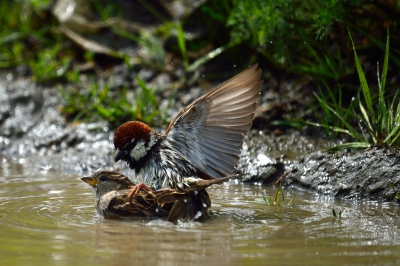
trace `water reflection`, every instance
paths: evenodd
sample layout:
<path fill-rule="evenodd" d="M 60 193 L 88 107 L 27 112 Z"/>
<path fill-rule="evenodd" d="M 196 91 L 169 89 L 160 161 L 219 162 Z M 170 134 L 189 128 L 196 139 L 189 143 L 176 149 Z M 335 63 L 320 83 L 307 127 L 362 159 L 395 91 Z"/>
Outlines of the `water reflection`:
<path fill-rule="evenodd" d="M 3 159 L 0 165 L 0 248 L 4 265 L 23 264 L 91 265 L 95 264 L 110 265 L 145 263 L 149 265 L 198 265 L 211 264 L 233 265 L 254 264 L 287 265 L 330 265 L 334 264 L 347 265 L 361 264 L 368 265 L 396 265 L 400 264 L 399 205 L 387 203 L 343 201 L 298 190 L 286 189 L 287 197 L 296 192 L 293 204 L 289 206 L 273 206 L 262 202 L 263 195 L 274 197 L 276 190 L 259 185 L 229 183 L 209 190 L 213 202 L 211 219 L 204 223 L 183 223 L 176 226 L 165 221 L 144 219 L 130 220 L 105 220 L 95 214 L 93 195 L 89 188 L 75 176 L 62 175 L 51 169 L 44 171 L 39 167 L 26 167 L 14 161 Z M 343 213 L 342 220 L 333 219 L 332 208 Z"/>

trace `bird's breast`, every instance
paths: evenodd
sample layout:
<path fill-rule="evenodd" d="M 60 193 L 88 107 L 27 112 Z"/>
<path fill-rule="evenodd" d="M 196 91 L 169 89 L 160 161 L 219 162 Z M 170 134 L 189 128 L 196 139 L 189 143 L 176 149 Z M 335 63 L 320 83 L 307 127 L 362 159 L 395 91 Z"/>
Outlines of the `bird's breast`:
<path fill-rule="evenodd" d="M 142 170 L 139 174 L 139 182 L 142 182 L 155 189 L 168 188 L 178 188 L 178 183 L 182 182 L 184 178 L 194 176 L 196 172 L 196 168 L 185 158 L 178 153 L 172 150 L 166 149 L 168 150 L 162 150 L 158 153 L 153 155 L 142 169 Z"/>

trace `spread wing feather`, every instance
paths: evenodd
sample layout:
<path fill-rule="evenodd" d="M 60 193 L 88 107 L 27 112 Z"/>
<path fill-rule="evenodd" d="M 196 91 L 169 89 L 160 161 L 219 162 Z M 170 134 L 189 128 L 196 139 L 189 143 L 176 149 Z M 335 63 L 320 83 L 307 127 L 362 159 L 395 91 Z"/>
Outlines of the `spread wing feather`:
<path fill-rule="evenodd" d="M 261 70 L 254 65 L 217 87 L 212 91 L 198 99 L 191 104 L 182 109 L 180 113 L 172 120 L 166 132 L 167 138 L 171 145 L 186 157 L 202 171 L 208 175 L 216 178 L 220 178 L 229 175 L 233 172 L 239 157 L 244 136 L 249 131 L 253 119 L 257 104 L 257 100 L 260 88 L 263 82 L 261 79 Z"/>

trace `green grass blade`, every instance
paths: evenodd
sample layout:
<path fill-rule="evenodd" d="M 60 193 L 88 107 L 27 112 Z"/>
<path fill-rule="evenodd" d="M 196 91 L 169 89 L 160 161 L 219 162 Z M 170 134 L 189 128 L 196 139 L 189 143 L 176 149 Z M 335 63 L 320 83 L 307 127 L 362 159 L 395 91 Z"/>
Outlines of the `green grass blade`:
<path fill-rule="evenodd" d="M 400 103 L 397 107 L 396 111 L 394 111 L 394 104 L 395 104 L 398 92 L 397 90 L 396 92 L 391 103 L 387 112 L 387 115 L 385 123 L 386 123 L 386 129 L 388 134 L 390 134 L 396 125 L 396 123 L 400 122 L 400 121 L 396 120 L 397 116 L 398 117 L 400 118 Z"/>
<path fill-rule="evenodd" d="M 137 76 L 136 79 L 139 85 L 140 86 L 145 97 L 151 104 L 152 106 L 156 108 L 158 106 L 158 102 L 156 98 L 152 92 L 147 86 L 144 81 Z"/>
<path fill-rule="evenodd" d="M 323 114 L 320 119 L 320 121 L 323 120 L 323 123 L 326 124 L 327 124 L 333 121 L 333 117 L 332 114 L 324 105 L 320 104 L 319 105 L 323 112 Z M 324 102 L 328 102 L 328 100 L 326 98 L 326 96 L 322 89 L 320 85 L 319 84 L 317 85 L 318 91 L 318 92 L 321 98 Z"/>
<path fill-rule="evenodd" d="M 353 135 L 347 130 L 339 127 L 331 126 L 324 124 L 317 123 L 306 121 L 305 122 L 305 123 L 313 126 L 326 128 L 332 130 L 332 131 L 342 133 L 347 134 L 353 137 Z"/>
<path fill-rule="evenodd" d="M 349 30 L 349 34 L 353 49 L 354 53 L 356 67 L 358 75 L 360 80 L 361 86 L 366 104 L 371 116 L 373 124 L 374 123 L 376 122 L 375 115 L 373 108 L 372 101 L 369 88 L 363 70 L 362 70 L 354 44 L 354 43 Z"/>
<path fill-rule="evenodd" d="M 366 135 L 360 122 L 358 122 L 359 127 L 361 130 L 363 136 L 363 140 L 366 142 L 368 142 L 368 136 Z"/>
<path fill-rule="evenodd" d="M 182 23 L 177 23 L 177 32 L 178 44 L 184 61 L 185 69 L 187 69 L 189 65 L 189 61 L 187 52 L 185 40 L 183 28 L 181 24 Z"/>
<path fill-rule="evenodd" d="M 364 30 L 360 27 L 357 27 L 349 23 L 350 24 L 346 24 L 351 28 L 353 28 L 359 33 L 360 33 L 371 41 L 371 43 L 375 45 L 381 49 L 383 52 L 385 48 L 385 44 L 374 37 L 368 30 Z M 394 55 L 392 52 L 391 59 L 398 67 L 400 64 L 400 58 L 397 57 L 398 54 L 400 54 L 400 51 L 396 50 L 398 49 L 394 49 L 392 50 L 396 53 Z"/>
<path fill-rule="evenodd" d="M 385 138 L 384 143 L 388 142 L 387 143 L 391 146 L 394 144 L 399 137 L 400 135 L 400 125 L 396 125 L 398 126 L 395 126 L 387 137 Z"/>
<path fill-rule="evenodd" d="M 363 116 L 364 120 L 365 120 L 368 127 L 368 131 L 371 133 L 373 133 L 373 129 L 370 123 L 368 115 L 364 107 L 361 102 L 360 100 L 359 103 L 360 110 Z"/>
<path fill-rule="evenodd" d="M 398 93 L 398 91 L 397 90 L 390 106 L 387 122 L 389 126 L 388 125 L 387 130 L 388 136 L 385 138 L 384 143 L 386 143 L 386 142 L 391 146 L 395 143 L 399 136 L 400 132 L 399 133 L 400 123 L 400 101 L 398 104 L 395 113 L 394 110 L 394 104 L 396 101 Z"/>
<path fill-rule="evenodd" d="M 382 72 L 382 76 L 380 86 L 384 91 L 386 80 L 387 72 L 388 68 L 389 54 L 389 29 L 387 29 L 387 40 L 385 50 L 384 63 Z"/>
<path fill-rule="evenodd" d="M 275 205 L 279 205 L 279 202 L 278 202 L 280 191 L 281 193 L 280 187 L 278 187 L 278 188 L 275 195 L 274 203 Z"/>
<path fill-rule="evenodd" d="M 385 97 L 385 86 L 388 67 L 389 53 L 389 30 L 387 36 L 387 40 L 385 49 L 384 64 L 383 63 L 382 77 L 380 77 L 379 70 L 379 62 L 377 65 L 377 74 L 379 91 L 378 110 L 377 130 L 376 134 L 377 136 L 377 143 L 378 145 L 382 143 L 382 136 L 383 132 L 392 132 L 392 127 L 389 121 L 389 113 L 386 105 L 384 95 Z"/>
<path fill-rule="evenodd" d="M 288 203 L 289 206 L 294 200 L 295 198 L 295 194 L 294 191 L 290 201 Z"/>
<path fill-rule="evenodd" d="M 383 104 L 385 104 L 383 97 L 384 93 L 381 84 L 381 82 L 379 70 L 379 62 L 377 62 L 377 76 L 379 92 L 378 104 L 378 108 L 377 127 L 380 131 L 382 128 L 382 123 L 384 120 L 384 115 L 382 111 L 383 107 Z"/>
<path fill-rule="evenodd" d="M 379 98 L 378 113 L 378 117 L 377 126 L 380 133 L 384 131 L 385 128 L 387 133 L 391 131 L 391 125 L 389 121 L 389 114 L 385 100 L 385 91 L 384 87 L 380 86 L 379 87 Z"/>
<path fill-rule="evenodd" d="M 338 66 L 336 66 L 334 60 L 333 60 L 327 55 L 328 53 L 325 56 L 324 54 L 324 58 L 327 65 L 330 69 L 333 74 L 337 73 L 338 71 Z M 335 76 L 338 74 L 334 75 Z"/>
<path fill-rule="evenodd" d="M 155 8 L 150 4 L 153 1 L 142 0 L 138 0 L 140 3 L 141 4 L 150 12 L 158 19 L 162 22 L 165 23 L 169 21 L 170 20 L 163 15 Z"/>
<path fill-rule="evenodd" d="M 386 132 L 389 132 L 388 133 L 392 131 L 392 125 L 389 121 L 388 115 L 389 116 L 384 96 L 385 96 L 385 87 L 388 68 L 389 54 L 389 30 L 387 30 L 387 41 L 385 50 L 384 63 L 382 73 L 382 77 L 379 84 L 379 110 L 381 114 L 383 121 L 384 122 L 380 124 L 381 126 L 381 132 L 383 132 L 384 128 L 386 128 Z M 393 114 L 393 109 L 391 109 L 389 113 Z M 394 98 L 393 100 L 392 104 L 394 102 Z"/>
<path fill-rule="evenodd" d="M 328 149 L 327 151 L 332 152 L 334 152 L 346 149 L 356 149 L 367 148 L 371 147 L 371 144 L 366 142 L 349 142 L 351 143 L 347 143 L 340 145 L 338 145 L 334 147 Z"/>
<path fill-rule="evenodd" d="M 390 122 L 389 121 L 389 116 L 391 111 L 392 113 L 392 109 L 390 112 L 387 108 L 385 101 L 385 99 L 383 98 L 380 107 L 382 115 L 382 120 L 380 124 L 380 132 L 385 132 L 383 131 L 390 132 L 391 132 L 392 128 L 392 126 Z"/>
<path fill-rule="evenodd" d="M 360 100 L 359 103 L 360 110 L 363 116 L 362 119 L 363 117 L 365 122 L 366 121 L 368 133 L 369 133 L 372 139 L 373 143 L 376 143 L 376 137 L 375 135 L 376 133 L 370 123 L 368 115 L 364 107 L 361 102 Z M 363 127 L 362 127 L 360 122 L 358 122 L 359 126 L 361 130 L 365 141 L 367 142 L 368 140 L 367 136 L 364 134 Z"/>
<path fill-rule="evenodd" d="M 385 121 L 386 129 L 387 133 L 390 134 L 390 131 L 391 133 L 395 125 L 393 121 L 394 121 L 393 106 L 393 102 L 392 105 L 388 108 L 390 108 L 388 113 L 387 113 Z"/>
<path fill-rule="evenodd" d="M 111 117 L 111 114 L 109 110 L 99 105 L 96 105 L 95 107 L 98 113 L 102 116 L 107 119 Z"/>
<path fill-rule="evenodd" d="M 187 69 L 188 72 L 191 72 L 197 69 L 202 65 L 219 55 L 228 49 L 239 44 L 241 42 L 239 41 L 234 41 L 222 46 L 217 48 L 211 51 L 202 57 L 193 62 Z"/>
<path fill-rule="evenodd" d="M 349 131 L 351 136 L 356 139 L 360 141 L 362 141 L 363 140 L 359 134 L 356 131 L 348 122 L 344 120 L 344 118 L 340 115 L 331 107 L 326 103 L 321 100 L 317 95 L 315 95 L 320 103 L 325 105 L 329 110 L 339 118 L 348 130 Z"/>

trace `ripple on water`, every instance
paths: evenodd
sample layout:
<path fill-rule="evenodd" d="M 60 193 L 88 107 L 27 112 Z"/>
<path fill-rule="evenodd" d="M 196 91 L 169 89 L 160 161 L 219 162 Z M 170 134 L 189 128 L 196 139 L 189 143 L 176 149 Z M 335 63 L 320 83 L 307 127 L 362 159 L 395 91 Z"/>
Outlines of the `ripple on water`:
<path fill-rule="evenodd" d="M 0 248 L 6 264 L 69 264 L 76 263 L 80 265 L 141 263 L 182 265 L 189 264 L 222 264 L 227 265 L 260 264 L 266 261 L 273 265 L 296 265 L 300 262 L 305 265 L 329 265 L 333 262 L 340 265 L 367 264 L 396 264 L 400 263 L 399 206 L 391 203 L 362 202 L 338 200 L 298 190 L 285 189 L 287 202 L 295 192 L 295 199 L 291 205 L 277 206 L 267 204 L 261 198 L 275 196 L 275 189 L 258 185 L 230 183 L 216 186 L 208 191 L 212 200 L 211 217 L 206 223 L 195 222 L 174 224 L 159 220 L 138 219 L 134 220 L 104 220 L 95 214 L 93 195 L 90 188 L 75 176 L 61 175 L 51 171 L 40 172 L 10 165 L 6 176 L 4 171 L 0 172 L 0 225 L 1 229 Z M 339 220 L 332 217 L 332 209 L 341 210 L 343 218 Z"/>

